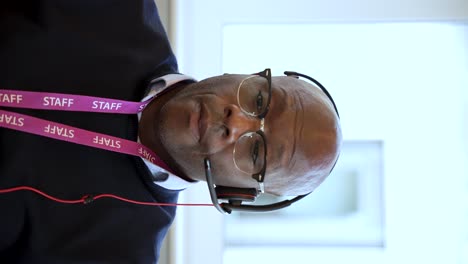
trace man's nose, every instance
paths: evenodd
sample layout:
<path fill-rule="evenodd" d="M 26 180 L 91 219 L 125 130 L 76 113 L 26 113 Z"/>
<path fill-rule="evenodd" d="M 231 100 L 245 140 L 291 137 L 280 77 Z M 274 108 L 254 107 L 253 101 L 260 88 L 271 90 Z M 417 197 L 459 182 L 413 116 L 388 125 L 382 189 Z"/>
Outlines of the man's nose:
<path fill-rule="evenodd" d="M 260 127 L 260 121 L 257 117 L 251 116 L 244 112 L 243 113 L 242 109 L 237 105 L 232 104 L 225 107 L 224 112 L 224 123 L 226 127 L 227 131 L 226 136 L 226 140 L 230 142 L 234 142 L 242 135 L 248 132 L 253 132 L 257 131 Z"/>

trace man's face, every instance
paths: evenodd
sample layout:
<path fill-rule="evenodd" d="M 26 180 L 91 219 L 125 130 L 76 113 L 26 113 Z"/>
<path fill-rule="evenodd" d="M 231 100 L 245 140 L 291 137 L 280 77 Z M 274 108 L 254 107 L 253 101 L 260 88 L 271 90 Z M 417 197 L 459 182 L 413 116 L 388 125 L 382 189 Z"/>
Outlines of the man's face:
<path fill-rule="evenodd" d="M 243 112 L 238 105 L 237 92 L 239 85 L 249 75 L 225 75 L 205 80 L 183 89 L 164 105 L 159 114 L 156 130 L 163 145 L 171 157 L 175 160 L 186 175 L 196 180 L 205 180 L 205 173 L 203 160 L 207 157 L 211 160 L 213 174 L 216 184 L 235 187 L 252 188 L 257 188 L 259 184 L 248 174 L 243 172 L 236 167 L 233 158 L 233 149 L 238 138 L 245 133 L 260 130 L 260 120 Z M 268 113 L 265 118 L 264 129 L 268 149 L 265 182 L 266 189 L 275 182 L 280 181 L 279 177 L 286 178 L 305 173 L 325 160 L 334 159 L 334 155 L 322 155 L 324 146 L 317 145 L 317 139 L 314 135 L 321 132 L 321 121 L 313 116 L 322 106 L 313 99 L 314 95 L 307 91 L 310 87 L 291 88 L 291 83 L 299 82 L 293 77 L 274 77 L 272 81 L 272 96 Z M 313 162 L 309 159 L 314 155 Z"/>

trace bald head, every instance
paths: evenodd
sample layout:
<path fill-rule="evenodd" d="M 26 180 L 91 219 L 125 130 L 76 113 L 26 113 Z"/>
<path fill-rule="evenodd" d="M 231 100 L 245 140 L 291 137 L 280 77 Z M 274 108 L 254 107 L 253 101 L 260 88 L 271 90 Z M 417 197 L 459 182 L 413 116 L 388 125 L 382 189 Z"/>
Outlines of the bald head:
<path fill-rule="evenodd" d="M 280 195 L 298 195 L 308 193 L 314 190 L 317 186 L 321 184 L 330 173 L 338 157 L 340 150 L 342 137 L 339 119 L 331 101 L 322 90 L 310 83 L 291 77 L 275 77 L 273 83 L 280 89 L 284 89 L 290 95 L 291 99 L 287 108 L 291 117 L 295 119 L 292 125 L 292 139 L 290 143 L 293 147 L 293 154 L 289 163 L 285 166 L 268 174 L 266 186 L 269 193 Z"/>

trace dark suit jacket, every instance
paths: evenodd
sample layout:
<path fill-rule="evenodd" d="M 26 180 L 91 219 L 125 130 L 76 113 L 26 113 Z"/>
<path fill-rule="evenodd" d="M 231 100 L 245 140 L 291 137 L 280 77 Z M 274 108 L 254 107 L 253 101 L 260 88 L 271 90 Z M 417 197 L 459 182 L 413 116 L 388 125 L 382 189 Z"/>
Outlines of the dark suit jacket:
<path fill-rule="evenodd" d="M 2 6 L 0 21 L 0 89 L 45 91 L 96 96 L 135 101 L 140 101 L 145 94 L 150 78 L 177 72 L 177 65 L 152 0 L 40 0 L 27 3 L 16 1 Z M 152 263 L 157 261 L 160 245 L 175 214 L 175 208 L 140 206 L 109 199 L 98 200 L 88 205 L 69 205 L 57 203 L 30 192 L 23 191 L 0 195 L 0 263 Z M 176 202 L 178 193 L 153 185 L 149 172 L 140 158 L 106 151 L 0 128 L 0 189 L 23 185 L 31 186 L 63 199 L 78 199 L 87 194 L 111 193 L 135 200 L 165 202 Z M 9 108 L 5 110 L 29 114 L 33 116 L 127 139 L 136 140 L 138 124 L 136 115 L 126 115 L 30 110 Z"/>

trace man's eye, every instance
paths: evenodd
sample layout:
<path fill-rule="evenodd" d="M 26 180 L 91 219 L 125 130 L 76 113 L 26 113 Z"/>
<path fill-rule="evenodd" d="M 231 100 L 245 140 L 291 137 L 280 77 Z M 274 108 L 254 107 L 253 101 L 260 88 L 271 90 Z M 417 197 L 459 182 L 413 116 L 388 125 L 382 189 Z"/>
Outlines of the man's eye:
<path fill-rule="evenodd" d="M 259 148 L 260 142 L 257 140 L 256 140 L 253 146 L 251 156 L 253 164 L 255 165 L 258 158 Z"/>
<path fill-rule="evenodd" d="M 256 104 L 257 112 L 259 112 L 260 113 L 263 107 L 263 96 L 261 92 L 262 91 L 259 91 L 256 97 Z"/>

